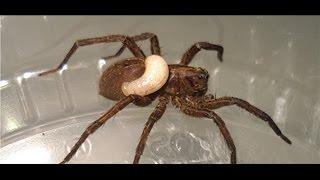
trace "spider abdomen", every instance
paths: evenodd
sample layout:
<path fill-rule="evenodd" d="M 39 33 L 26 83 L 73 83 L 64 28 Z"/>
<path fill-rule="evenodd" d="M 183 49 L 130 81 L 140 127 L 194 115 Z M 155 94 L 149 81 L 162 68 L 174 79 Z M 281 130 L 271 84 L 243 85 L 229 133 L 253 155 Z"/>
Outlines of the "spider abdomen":
<path fill-rule="evenodd" d="M 100 79 L 99 86 L 99 94 L 109 99 L 117 101 L 125 97 L 125 96 L 122 91 L 121 87 L 124 82 L 132 81 L 137 79 L 142 76 L 145 70 L 144 62 L 142 59 L 132 58 L 128 59 L 118 62 L 111 66 L 106 69 L 103 73 Z"/>

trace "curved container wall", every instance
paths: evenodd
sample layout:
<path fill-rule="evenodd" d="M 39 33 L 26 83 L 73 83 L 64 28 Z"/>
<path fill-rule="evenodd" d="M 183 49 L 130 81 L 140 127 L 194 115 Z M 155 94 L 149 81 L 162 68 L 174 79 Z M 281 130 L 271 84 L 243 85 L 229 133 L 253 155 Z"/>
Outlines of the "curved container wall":
<path fill-rule="evenodd" d="M 114 54 L 121 45 L 119 43 L 95 45 L 81 48 L 77 51 L 63 71 L 42 77 L 35 76 L 38 72 L 55 67 L 60 63 L 75 41 L 79 39 L 115 34 L 135 35 L 144 32 L 152 32 L 158 35 L 164 58 L 170 63 L 178 63 L 183 53 L 195 42 L 204 41 L 224 45 L 224 62 L 217 61 L 216 52 L 200 52 L 190 65 L 206 68 L 210 74 L 208 93 L 216 94 L 217 97 L 226 96 L 235 96 L 246 100 L 268 113 L 283 131 L 294 143 L 290 146 L 277 137 L 267 124 L 237 107 L 225 107 L 215 111 L 224 119 L 236 144 L 239 163 L 320 163 L 320 16 L 1 16 L 1 140 L 0 163 L 57 163 L 62 160 L 89 123 L 93 122 L 105 111 L 113 106 L 114 102 L 98 95 L 98 86 L 99 78 L 104 69 L 122 58 L 132 56 L 126 51 L 120 58 L 104 61 L 101 57 Z M 170 104 L 167 111 L 151 132 L 140 163 L 229 163 L 229 151 L 215 124 L 211 120 L 188 117 Z M 70 163 L 132 163 L 136 147 L 145 122 L 155 106 L 156 100 L 152 105 L 143 108 L 130 105 L 111 119 L 85 142 Z M 150 53 L 148 41 L 138 43 L 144 51 Z"/>

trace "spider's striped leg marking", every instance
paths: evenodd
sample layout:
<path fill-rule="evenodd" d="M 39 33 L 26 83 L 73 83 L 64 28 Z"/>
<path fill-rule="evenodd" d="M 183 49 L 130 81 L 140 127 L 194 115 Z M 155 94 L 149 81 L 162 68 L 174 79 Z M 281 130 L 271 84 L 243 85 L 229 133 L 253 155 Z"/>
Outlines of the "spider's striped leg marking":
<path fill-rule="evenodd" d="M 218 51 L 217 58 L 218 56 L 219 61 L 221 61 L 222 63 L 223 48 L 222 46 L 213 44 L 206 42 L 197 42 L 186 51 L 183 56 L 180 63 L 182 65 L 187 65 L 191 62 L 194 57 L 199 51 L 203 49 L 208 50 L 214 50 Z"/>
<path fill-rule="evenodd" d="M 106 113 L 100 117 L 100 118 L 89 125 L 83 133 L 77 142 L 72 148 L 70 152 L 64 159 L 60 164 L 63 164 L 69 161 L 74 155 L 77 151 L 81 145 L 87 138 L 89 135 L 93 133 L 100 127 L 109 119 L 124 108 L 129 104 L 140 97 L 141 96 L 133 95 L 129 95 L 118 102 Z"/>
<path fill-rule="evenodd" d="M 136 149 L 136 152 L 133 164 L 138 164 L 141 156 L 143 153 L 147 139 L 155 123 L 161 118 L 164 113 L 166 109 L 166 107 L 169 101 L 169 95 L 159 96 L 159 102 L 157 106 L 149 117 L 149 118 L 145 126 L 141 136 L 140 139 L 139 143 Z"/>
<path fill-rule="evenodd" d="M 137 57 L 144 59 L 146 57 L 143 52 L 138 46 L 133 39 L 127 36 L 123 35 L 110 35 L 108 36 L 92 38 L 77 40 L 69 51 L 66 56 L 63 60 L 59 65 L 58 67 L 41 73 L 38 75 L 40 76 L 55 72 L 61 69 L 68 62 L 70 58 L 75 52 L 79 47 L 102 43 L 121 42 L 122 42 L 124 46 L 128 48 L 133 54 L 136 58 Z"/>

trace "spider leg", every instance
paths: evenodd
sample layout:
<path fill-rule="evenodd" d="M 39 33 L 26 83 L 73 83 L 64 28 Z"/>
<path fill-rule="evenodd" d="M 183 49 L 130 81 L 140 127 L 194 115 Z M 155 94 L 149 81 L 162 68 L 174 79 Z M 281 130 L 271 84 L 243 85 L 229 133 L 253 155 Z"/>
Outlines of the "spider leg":
<path fill-rule="evenodd" d="M 113 55 L 108 56 L 104 57 L 102 57 L 102 59 L 107 60 L 109 60 L 117 57 L 121 55 L 125 49 L 127 47 L 124 45 L 122 45 L 120 49 Z"/>
<path fill-rule="evenodd" d="M 197 42 L 188 49 L 184 54 L 181 60 L 180 64 L 183 65 L 188 65 L 194 57 L 199 51 L 203 49 L 208 50 L 214 50 L 218 51 L 217 58 L 218 56 L 219 61 L 221 61 L 222 63 L 223 48 L 222 46 L 213 44 L 206 42 Z"/>
<path fill-rule="evenodd" d="M 107 112 L 103 115 L 97 120 L 90 124 L 83 133 L 77 142 L 72 148 L 71 150 L 60 164 L 63 164 L 67 162 L 72 158 L 79 148 L 83 142 L 87 139 L 90 134 L 92 134 L 100 127 L 110 118 L 127 106 L 129 104 L 140 97 L 141 96 L 133 95 L 129 95 L 118 102 Z"/>
<path fill-rule="evenodd" d="M 152 54 L 161 55 L 161 52 L 158 39 L 156 35 L 152 33 L 147 32 L 139 35 L 134 36 L 130 37 L 134 40 L 132 41 L 141 41 L 145 40 L 150 39 L 151 47 L 151 52 Z M 123 45 L 122 46 L 116 53 L 116 54 L 110 56 L 104 57 L 102 58 L 105 59 L 111 59 L 120 56 L 122 54 L 126 47 L 127 46 Z"/>
<path fill-rule="evenodd" d="M 139 143 L 136 149 L 136 152 L 133 164 L 138 164 L 141 156 L 143 153 L 147 139 L 151 130 L 156 122 L 161 118 L 164 113 L 166 109 L 166 105 L 167 105 L 169 101 L 169 97 L 166 95 L 159 97 L 159 102 L 158 104 L 150 116 L 147 122 L 141 135 Z"/>
<path fill-rule="evenodd" d="M 289 144 L 291 144 L 291 141 L 284 135 L 283 135 L 281 131 L 271 117 L 263 111 L 252 105 L 246 101 L 235 97 L 221 97 L 221 98 L 209 100 L 208 100 L 200 106 L 211 109 L 216 109 L 221 107 L 233 105 L 237 105 L 239 107 L 244 109 L 250 113 L 263 120 L 264 121 L 266 121 L 276 134 L 282 138 L 283 140 Z"/>
<path fill-rule="evenodd" d="M 236 159 L 236 148 L 234 144 L 233 140 L 223 120 L 213 111 L 208 109 L 202 108 L 196 108 L 186 105 L 184 101 L 180 101 L 179 106 L 182 112 L 183 112 L 188 115 L 196 117 L 204 117 L 212 119 L 215 122 L 224 138 L 230 151 L 231 151 L 230 160 L 231 164 L 236 164 L 237 160 Z"/>
<path fill-rule="evenodd" d="M 70 58 L 79 47 L 102 43 L 121 42 L 122 42 L 124 46 L 128 48 L 133 54 L 135 57 L 139 57 L 144 59 L 146 57 L 143 52 L 138 46 L 133 39 L 127 36 L 123 35 L 110 35 L 108 36 L 92 38 L 77 40 L 74 44 L 58 67 L 41 73 L 38 75 L 40 76 L 55 72 L 59 70 L 68 62 Z"/>

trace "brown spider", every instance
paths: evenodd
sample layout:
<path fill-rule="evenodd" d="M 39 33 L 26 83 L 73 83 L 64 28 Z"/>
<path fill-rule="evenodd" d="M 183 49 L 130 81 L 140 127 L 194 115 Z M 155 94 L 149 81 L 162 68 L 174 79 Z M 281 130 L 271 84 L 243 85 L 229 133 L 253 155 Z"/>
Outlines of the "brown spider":
<path fill-rule="evenodd" d="M 165 111 L 167 105 L 171 99 L 172 103 L 184 113 L 191 116 L 202 118 L 209 118 L 213 120 L 219 128 L 231 152 L 231 156 L 230 160 L 232 164 L 236 164 L 236 148 L 229 132 L 223 121 L 213 110 L 225 106 L 236 105 L 268 123 L 275 133 L 283 139 L 286 143 L 291 144 L 290 140 L 282 134 L 280 130 L 270 116 L 256 107 L 241 99 L 234 97 L 225 97 L 217 98 L 211 94 L 206 95 L 209 75 L 205 69 L 187 66 L 198 52 L 203 49 L 208 50 L 217 50 L 218 59 L 222 62 L 223 47 L 206 42 L 198 42 L 191 46 L 184 54 L 179 64 L 175 64 L 169 65 L 169 76 L 164 85 L 158 90 L 150 94 L 143 96 L 132 94 L 126 96 L 121 89 L 121 85 L 125 82 L 129 82 L 137 79 L 142 76 L 146 68 L 145 63 L 146 56 L 135 42 L 149 39 L 151 44 L 151 54 L 161 56 L 161 53 L 157 36 L 152 33 L 141 33 L 143 34 L 130 37 L 123 35 L 113 35 L 101 37 L 78 40 L 76 41 L 64 59 L 58 67 L 39 74 L 40 76 L 57 71 L 63 67 L 78 47 L 100 43 L 121 42 L 124 44 L 116 54 L 107 58 L 118 57 L 127 48 L 133 53 L 134 57 L 125 59 L 115 64 L 104 71 L 99 83 L 100 95 L 112 100 L 118 101 L 109 111 L 104 114 L 97 120 L 90 124 L 83 133 L 77 142 L 61 163 L 65 163 L 69 161 L 89 135 L 93 133 L 109 119 L 124 108 L 131 103 L 141 107 L 147 106 L 159 96 L 159 102 L 146 123 L 138 144 L 133 164 L 138 163 L 143 152 L 149 133 L 156 122 L 161 118 Z"/>

